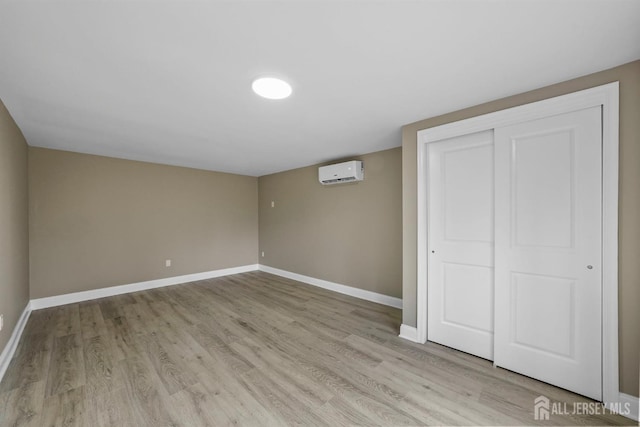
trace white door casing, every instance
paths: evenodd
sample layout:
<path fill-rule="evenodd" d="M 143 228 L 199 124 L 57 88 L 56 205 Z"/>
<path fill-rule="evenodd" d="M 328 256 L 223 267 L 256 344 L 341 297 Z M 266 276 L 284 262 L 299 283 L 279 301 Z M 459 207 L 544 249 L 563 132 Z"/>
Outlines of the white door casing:
<path fill-rule="evenodd" d="M 598 400 L 602 399 L 601 368 L 601 193 L 601 106 L 495 129 L 495 364 Z"/>
<path fill-rule="evenodd" d="M 428 300 L 429 304 L 428 339 L 487 359 L 493 360 L 494 281 L 493 274 L 494 222 L 494 208 L 493 131 L 485 131 L 429 144 L 428 151 L 429 172 L 428 179 L 429 204 L 432 208 L 429 217 L 429 277 Z"/>
<path fill-rule="evenodd" d="M 427 294 L 428 282 L 426 261 L 428 250 L 428 224 L 429 210 L 427 186 L 427 147 L 431 143 L 472 133 L 479 132 L 592 107 L 601 107 L 602 115 L 602 253 L 601 262 L 602 284 L 602 400 L 607 404 L 620 402 L 618 370 L 618 169 L 618 134 L 619 112 L 618 103 L 619 83 L 615 82 L 601 86 L 459 121 L 419 131 L 417 145 L 417 208 L 418 212 L 417 277 L 417 321 L 415 331 L 415 341 L 425 343 L 427 338 Z M 411 326 L 403 325 L 404 330 L 411 330 Z"/>

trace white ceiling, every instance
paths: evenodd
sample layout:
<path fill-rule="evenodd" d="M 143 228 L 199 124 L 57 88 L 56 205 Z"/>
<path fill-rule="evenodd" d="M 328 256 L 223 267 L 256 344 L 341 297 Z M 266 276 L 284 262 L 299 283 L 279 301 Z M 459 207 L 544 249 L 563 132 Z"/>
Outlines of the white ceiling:
<path fill-rule="evenodd" d="M 174 2 L 15 1 L 0 0 L 0 96 L 17 122 L 30 145 L 257 176 L 401 145 L 401 125 L 608 68 L 640 58 L 640 0 L 591 0 L 353 1 L 240 1 Z M 259 98 L 250 90 L 252 79 L 265 75 L 283 76 L 292 84 L 294 93 L 288 100 L 274 101 Z"/>

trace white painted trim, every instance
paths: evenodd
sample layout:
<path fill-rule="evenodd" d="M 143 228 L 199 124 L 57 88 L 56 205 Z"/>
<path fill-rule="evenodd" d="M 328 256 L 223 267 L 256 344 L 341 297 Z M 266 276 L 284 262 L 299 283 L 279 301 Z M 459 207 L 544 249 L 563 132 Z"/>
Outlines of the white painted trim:
<path fill-rule="evenodd" d="M 14 328 L 11 336 L 0 355 L 0 383 L 14 355 L 23 332 L 28 320 L 31 310 L 30 302 L 27 304 L 18 320 L 18 321 Z"/>
<path fill-rule="evenodd" d="M 619 393 L 618 403 L 622 405 L 622 409 L 628 406 L 630 411 L 628 414 L 621 413 L 621 415 L 634 420 L 640 422 L 639 408 L 640 404 L 640 398 L 623 393 Z M 610 405 L 606 405 L 611 409 L 621 409 L 619 408 L 611 408 Z"/>
<path fill-rule="evenodd" d="M 400 332 L 399 337 L 405 339 L 409 341 L 420 343 L 418 339 L 417 330 L 415 327 L 404 324 L 402 324 L 400 328 Z"/>
<path fill-rule="evenodd" d="M 241 273 L 258 270 L 258 264 L 249 265 L 178 276 L 135 283 L 109 287 L 55 296 L 36 299 L 31 300 L 31 309 L 35 310 L 90 300 L 134 292 L 157 288 L 180 284 L 201 280 Z"/>
<path fill-rule="evenodd" d="M 275 268 L 263 265 L 259 265 L 259 270 L 308 284 L 336 292 L 373 302 L 397 308 L 402 308 L 402 299 L 381 294 L 349 286 L 328 281 L 311 277 Z"/>
<path fill-rule="evenodd" d="M 427 143 L 421 141 L 420 132 L 418 132 L 417 161 L 418 161 L 417 172 L 418 181 L 417 186 L 417 208 L 418 212 L 417 237 L 417 324 L 417 338 L 419 343 L 425 343 L 427 339 L 427 266 L 426 262 L 428 251 L 428 206 L 427 201 L 429 196 L 426 178 L 428 173 L 428 154 Z M 420 261 L 425 259 L 425 263 Z"/>
<path fill-rule="evenodd" d="M 602 92 L 602 98 L 603 149 L 602 186 L 603 191 L 602 204 L 602 284 L 602 336 L 603 402 L 613 402 L 619 394 L 619 381 L 618 288 L 618 240 L 619 178 L 619 86 L 617 82 L 606 85 L 609 89 Z"/>
<path fill-rule="evenodd" d="M 483 115 L 423 130 L 417 131 L 417 203 L 418 214 L 417 279 L 417 335 L 419 342 L 427 342 L 427 265 L 428 197 L 426 184 L 427 170 L 427 144 L 441 140 L 519 123 L 602 105 L 603 135 L 603 232 L 602 240 L 603 250 L 602 268 L 603 280 L 602 322 L 603 374 L 603 399 L 605 403 L 616 402 L 619 396 L 618 335 L 618 175 L 619 137 L 619 82 L 608 84 L 557 97 Z"/>

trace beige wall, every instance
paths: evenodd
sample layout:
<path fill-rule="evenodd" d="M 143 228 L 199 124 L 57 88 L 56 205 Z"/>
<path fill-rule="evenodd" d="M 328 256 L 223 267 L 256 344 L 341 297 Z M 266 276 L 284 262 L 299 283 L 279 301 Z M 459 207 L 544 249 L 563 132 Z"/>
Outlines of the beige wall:
<path fill-rule="evenodd" d="M 625 65 L 544 88 L 410 124 L 403 128 L 403 305 L 403 323 L 416 326 L 417 254 L 417 207 L 416 203 L 417 187 L 417 146 L 416 131 L 423 129 L 560 95 L 616 81 L 620 81 L 620 135 L 619 258 L 619 302 L 620 368 L 620 387 L 622 392 L 638 396 L 638 374 L 640 346 L 640 312 L 638 308 L 640 301 L 640 85 L 640 60 Z"/>
<path fill-rule="evenodd" d="M 260 259 L 261 264 L 313 277 L 396 297 L 401 297 L 402 266 L 401 215 L 401 147 L 347 159 L 364 160 L 365 180 L 357 183 L 323 186 L 318 181 L 318 166 L 312 166 L 259 177 L 260 250 L 265 252 L 265 257 Z M 271 201 L 275 201 L 275 207 L 271 209 Z"/>
<path fill-rule="evenodd" d="M 257 263 L 258 229 L 257 178 L 31 147 L 29 151 L 30 245 L 31 299 L 180 275 Z M 165 259 L 172 259 L 172 267 L 165 267 Z"/>
<path fill-rule="evenodd" d="M 29 300 L 28 226 L 27 147 L 25 139 L 1 101 L 0 102 L 0 314 L 4 314 L 4 326 L 0 334 L 0 354 L 5 347 L 21 314 Z"/>

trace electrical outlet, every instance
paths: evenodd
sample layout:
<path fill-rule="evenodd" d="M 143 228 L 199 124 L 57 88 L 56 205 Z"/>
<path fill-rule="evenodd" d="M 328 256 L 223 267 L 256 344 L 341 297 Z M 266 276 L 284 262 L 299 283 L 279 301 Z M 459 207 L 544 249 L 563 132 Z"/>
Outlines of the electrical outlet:
<path fill-rule="evenodd" d="M 262 258 L 263 257 L 265 256 L 265 252 L 263 250 L 261 253 Z"/>
<path fill-rule="evenodd" d="M 4 315 L 0 314 L 0 332 L 3 328 L 3 316 Z"/>
<path fill-rule="evenodd" d="M 165 265 L 166 267 L 170 267 L 171 265 L 171 259 L 167 259 L 166 261 L 165 259 Z"/>
<path fill-rule="evenodd" d="M 275 206 L 275 201 L 271 201 L 271 207 L 274 208 Z"/>

